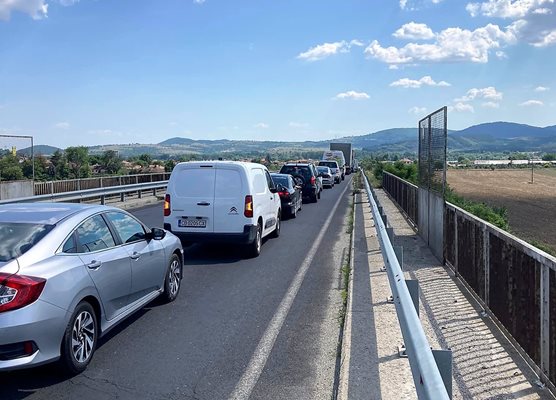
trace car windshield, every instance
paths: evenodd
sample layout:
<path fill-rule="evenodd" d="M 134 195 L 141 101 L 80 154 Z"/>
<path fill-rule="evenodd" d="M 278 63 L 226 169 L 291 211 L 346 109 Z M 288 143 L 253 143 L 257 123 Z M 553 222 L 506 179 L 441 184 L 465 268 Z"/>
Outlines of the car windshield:
<path fill-rule="evenodd" d="M 318 167 L 318 171 L 321 173 L 328 173 L 328 167 Z"/>
<path fill-rule="evenodd" d="M 53 229 L 54 225 L 50 225 L 26 223 L 0 223 L 0 262 L 6 262 L 14 259 L 22 255 L 30 249 L 42 239 Z"/>
<path fill-rule="evenodd" d="M 272 178 L 275 184 L 277 185 L 279 184 L 285 187 L 288 187 L 288 178 L 284 176 L 272 176 Z"/>

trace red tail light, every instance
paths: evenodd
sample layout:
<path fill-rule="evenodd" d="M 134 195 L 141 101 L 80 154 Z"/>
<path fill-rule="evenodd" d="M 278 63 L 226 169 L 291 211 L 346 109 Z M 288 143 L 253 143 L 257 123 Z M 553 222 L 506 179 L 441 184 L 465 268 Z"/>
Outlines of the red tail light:
<path fill-rule="evenodd" d="M 251 195 L 247 195 L 246 197 L 245 195 L 245 201 L 244 216 L 248 218 L 252 218 L 253 216 L 253 199 Z"/>
<path fill-rule="evenodd" d="M 171 204 L 170 195 L 168 194 L 165 195 L 164 208 L 164 216 L 166 217 L 171 215 Z"/>
<path fill-rule="evenodd" d="M 287 197 L 285 198 L 289 197 L 289 192 L 285 191 L 280 191 L 282 192 L 278 192 L 279 196 L 282 197 Z"/>
<path fill-rule="evenodd" d="M 313 176 L 311 176 L 311 180 L 310 181 L 311 185 L 314 185 L 316 181 L 316 178 Z"/>
<path fill-rule="evenodd" d="M 46 279 L 20 275 L 12 275 L 4 273 L 0 273 L 0 313 L 21 308 L 26 306 L 36 301 L 42 292 L 46 282 Z"/>

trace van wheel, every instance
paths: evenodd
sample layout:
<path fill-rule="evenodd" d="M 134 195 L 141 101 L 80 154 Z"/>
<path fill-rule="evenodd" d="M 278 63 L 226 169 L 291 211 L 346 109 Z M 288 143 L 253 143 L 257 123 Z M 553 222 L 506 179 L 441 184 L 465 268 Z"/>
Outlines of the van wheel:
<path fill-rule="evenodd" d="M 87 302 L 80 302 L 77 306 L 71 317 L 67 327 L 62 341 L 60 362 L 64 370 L 71 375 L 75 375 L 82 372 L 86 369 L 90 362 L 96 349 L 98 334 L 98 324 L 95 312 L 92 306 Z"/>
<path fill-rule="evenodd" d="M 260 223 L 257 224 L 257 229 L 254 241 L 251 244 L 247 245 L 247 252 L 248 256 L 253 257 L 257 257 L 260 255 L 262 244 L 262 227 Z"/>
<path fill-rule="evenodd" d="M 274 238 L 276 238 L 280 236 L 281 224 L 281 217 L 280 213 L 278 213 L 277 218 L 275 230 L 273 231 L 272 236 Z"/>

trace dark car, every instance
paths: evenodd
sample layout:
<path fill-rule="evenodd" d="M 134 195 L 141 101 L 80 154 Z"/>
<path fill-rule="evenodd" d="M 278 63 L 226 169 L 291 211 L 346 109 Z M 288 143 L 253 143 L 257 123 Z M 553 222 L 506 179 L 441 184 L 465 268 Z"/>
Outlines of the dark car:
<path fill-rule="evenodd" d="M 302 209 L 302 194 L 301 187 L 295 184 L 293 177 L 287 174 L 270 173 L 271 176 L 278 191 L 281 201 L 283 215 L 287 215 L 295 219 L 298 211 Z"/>
<path fill-rule="evenodd" d="M 288 163 L 281 167 L 280 173 L 292 175 L 295 183 L 302 187 L 302 192 L 303 198 L 307 198 L 313 202 L 317 202 L 320 197 L 322 189 L 322 182 L 318 175 L 316 168 L 312 163 Z"/>

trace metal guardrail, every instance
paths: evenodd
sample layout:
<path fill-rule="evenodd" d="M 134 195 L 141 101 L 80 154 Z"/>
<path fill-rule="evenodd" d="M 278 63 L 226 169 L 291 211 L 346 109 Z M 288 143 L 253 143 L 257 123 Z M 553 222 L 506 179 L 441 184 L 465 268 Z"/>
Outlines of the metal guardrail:
<path fill-rule="evenodd" d="M 438 400 L 451 398 L 449 394 L 433 353 L 424 332 L 413 300 L 405 280 L 404 275 L 389 238 L 386 226 L 381 215 L 365 173 L 363 173 L 364 180 L 382 253 L 397 314 L 417 393 L 419 399 L 431 399 Z"/>
<path fill-rule="evenodd" d="M 140 198 L 143 191 L 152 190 L 156 195 L 156 190 L 159 189 L 166 188 L 168 182 L 167 180 L 150 183 L 143 183 L 109 187 L 66 192 L 41 195 L 4 200 L 0 201 L 0 205 L 5 204 L 39 202 L 51 202 L 74 201 L 79 201 L 94 198 L 100 198 L 101 204 L 104 204 L 106 197 L 111 196 L 120 195 L 123 202 L 127 193 L 137 192 Z"/>

